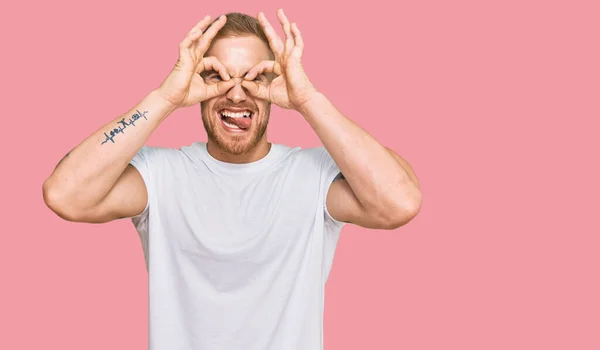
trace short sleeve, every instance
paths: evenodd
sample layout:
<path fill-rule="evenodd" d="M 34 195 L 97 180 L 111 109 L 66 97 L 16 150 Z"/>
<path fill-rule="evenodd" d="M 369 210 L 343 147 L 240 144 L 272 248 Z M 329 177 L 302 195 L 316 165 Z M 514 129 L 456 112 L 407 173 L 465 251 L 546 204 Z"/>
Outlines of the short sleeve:
<path fill-rule="evenodd" d="M 129 163 L 137 169 L 144 181 L 148 195 L 148 199 L 143 212 L 131 218 L 131 220 L 140 237 L 142 245 L 147 269 L 149 266 L 149 254 L 150 232 L 150 212 L 157 198 L 156 194 L 158 190 L 157 186 L 159 174 L 158 171 L 164 167 L 165 158 L 167 154 L 165 148 L 157 147 L 143 146 L 134 156 Z"/>
<path fill-rule="evenodd" d="M 322 192 L 324 196 L 323 199 L 323 203 L 325 215 L 325 222 L 327 226 L 333 225 L 334 227 L 341 228 L 346 222 L 341 221 L 337 220 L 331 216 L 327 207 L 327 196 L 332 183 L 337 180 L 344 177 L 343 175 L 332 157 L 325 147 L 321 147 L 321 167 L 320 165 L 322 182 L 324 187 Z"/>
<path fill-rule="evenodd" d="M 134 222 L 139 221 L 142 217 L 147 216 L 148 209 L 150 205 L 151 198 L 153 198 L 155 189 L 153 185 L 152 178 L 151 166 L 156 153 L 157 153 L 157 149 L 152 147 L 147 146 L 143 146 L 134 156 L 130 163 L 133 166 L 137 169 L 144 181 L 148 194 L 147 198 L 148 198 L 144 211 L 135 217 L 134 218 Z"/>

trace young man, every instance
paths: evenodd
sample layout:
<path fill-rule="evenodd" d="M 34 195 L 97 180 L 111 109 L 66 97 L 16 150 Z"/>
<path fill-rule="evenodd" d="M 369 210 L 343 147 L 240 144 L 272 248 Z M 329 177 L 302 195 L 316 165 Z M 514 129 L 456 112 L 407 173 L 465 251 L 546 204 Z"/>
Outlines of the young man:
<path fill-rule="evenodd" d="M 212 21 L 208 16 L 195 25 L 179 45 L 179 60 L 167 78 L 141 102 L 88 137 L 61 161 L 42 188 L 47 205 L 62 218 L 72 221 L 96 223 L 131 217 L 142 240 L 149 276 L 149 319 L 150 348 L 156 350 L 199 349 L 287 349 L 310 350 L 322 349 L 323 293 L 341 228 L 346 222 L 372 229 L 394 229 L 410 221 L 419 212 L 421 197 L 416 177 L 406 161 L 381 144 L 341 113 L 311 84 L 301 65 L 303 42 L 298 26 L 290 23 L 281 9 L 277 13 L 286 36 L 283 42 L 261 12 L 256 19 L 236 12 Z M 143 146 L 151 134 L 175 109 L 199 104 L 209 140 L 176 149 Z M 304 149 L 268 142 L 266 131 L 272 104 L 297 111 L 316 132 L 325 147 Z"/>

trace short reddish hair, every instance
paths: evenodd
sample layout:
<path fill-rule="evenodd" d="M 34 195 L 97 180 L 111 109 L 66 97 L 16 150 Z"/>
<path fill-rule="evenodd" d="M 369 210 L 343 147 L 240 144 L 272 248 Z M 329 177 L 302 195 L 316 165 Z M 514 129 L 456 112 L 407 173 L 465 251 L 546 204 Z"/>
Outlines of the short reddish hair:
<path fill-rule="evenodd" d="M 266 35 L 257 19 L 251 16 L 241 13 L 233 12 L 225 14 L 227 18 L 226 22 L 216 35 L 213 40 L 226 37 L 247 36 L 256 36 L 264 42 L 270 50 L 270 46 Z M 215 21 L 219 18 L 218 16 Z"/>

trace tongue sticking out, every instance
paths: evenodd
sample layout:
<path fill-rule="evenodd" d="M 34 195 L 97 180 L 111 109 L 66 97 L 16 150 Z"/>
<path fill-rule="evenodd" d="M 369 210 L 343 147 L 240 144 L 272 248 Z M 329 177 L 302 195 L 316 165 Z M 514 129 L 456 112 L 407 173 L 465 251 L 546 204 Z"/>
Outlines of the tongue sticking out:
<path fill-rule="evenodd" d="M 233 118 L 231 117 L 224 117 L 224 121 L 230 124 L 234 124 L 235 125 L 242 129 L 246 129 L 251 126 L 252 119 L 248 117 Z"/>

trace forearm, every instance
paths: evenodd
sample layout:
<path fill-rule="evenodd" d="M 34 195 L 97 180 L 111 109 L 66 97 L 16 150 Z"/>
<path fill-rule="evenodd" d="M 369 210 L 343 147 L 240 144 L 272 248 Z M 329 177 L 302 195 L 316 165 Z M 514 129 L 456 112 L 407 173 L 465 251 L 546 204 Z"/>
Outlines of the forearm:
<path fill-rule="evenodd" d="M 420 194 L 416 180 L 412 178 L 409 169 L 405 168 L 395 157 L 389 149 L 381 144 L 358 125 L 340 113 L 324 95 L 320 94 L 316 95 L 301 106 L 300 112 L 311 126 L 340 169 L 355 195 L 365 210 L 375 213 L 404 211 L 413 210 L 420 205 Z"/>
<path fill-rule="evenodd" d="M 98 203 L 105 197 L 136 153 L 145 143 L 151 134 L 158 126 L 174 109 L 171 105 L 165 102 L 154 90 L 143 99 L 130 110 L 105 125 L 84 140 L 61 160 L 52 173 L 45 182 L 43 188 L 45 199 L 55 205 L 70 205 L 80 207 L 90 207 Z"/>

